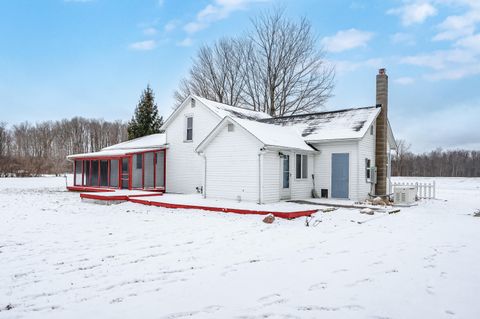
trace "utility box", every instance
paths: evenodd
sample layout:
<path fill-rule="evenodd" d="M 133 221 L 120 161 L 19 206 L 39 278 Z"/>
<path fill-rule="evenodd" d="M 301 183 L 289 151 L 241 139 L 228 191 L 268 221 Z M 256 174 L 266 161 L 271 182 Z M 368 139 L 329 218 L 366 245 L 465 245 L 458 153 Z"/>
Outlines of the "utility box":
<path fill-rule="evenodd" d="M 394 189 L 394 204 L 397 205 L 411 205 L 415 204 L 416 198 L 417 190 L 415 186 L 396 186 Z"/>

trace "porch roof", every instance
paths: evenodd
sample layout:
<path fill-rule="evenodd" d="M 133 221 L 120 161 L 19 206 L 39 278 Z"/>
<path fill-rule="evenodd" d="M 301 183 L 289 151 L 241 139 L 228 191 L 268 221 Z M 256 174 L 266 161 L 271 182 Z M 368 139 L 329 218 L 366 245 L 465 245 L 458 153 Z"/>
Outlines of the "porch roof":
<path fill-rule="evenodd" d="M 155 148 L 148 148 L 126 149 L 107 149 L 109 150 L 104 149 L 100 151 L 96 152 L 77 154 L 67 156 L 67 159 L 71 160 L 75 159 L 90 158 L 102 158 L 119 157 L 131 154 L 162 150 L 167 147 L 157 147 Z"/>

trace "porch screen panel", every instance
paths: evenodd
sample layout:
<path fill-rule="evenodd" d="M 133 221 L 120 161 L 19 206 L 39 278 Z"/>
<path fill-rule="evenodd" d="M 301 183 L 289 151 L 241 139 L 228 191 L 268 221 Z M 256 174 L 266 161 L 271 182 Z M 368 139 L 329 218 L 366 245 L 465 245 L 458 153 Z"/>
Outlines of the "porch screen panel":
<path fill-rule="evenodd" d="M 144 188 L 153 188 L 154 186 L 154 155 L 153 151 L 148 153 L 144 153 Z"/>
<path fill-rule="evenodd" d="M 89 186 L 91 185 L 90 180 L 90 162 L 92 161 L 87 160 L 82 162 L 84 163 L 84 184 L 85 186 Z"/>
<path fill-rule="evenodd" d="M 119 169 L 118 164 L 118 160 L 111 160 L 110 163 L 110 185 L 108 186 L 114 187 L 118 187 L 118 181 L 119 177 L 118 175 Z"/>
<path fill-rule="evenodd" d="M 156 173 L 156 187 L 164 187 L 164 163 L 165 165 L 164 157 L 165 153 L 163 151 L 161 152 L 157 152 L 156 155 L 156 167 L 155 165 Z"/>
<path fill-rule="evenodd" d="M 82 185 L 82 169 L 83 161 L 81 160 L 75 160 L 75 176 L 74 185 Z"/>
<path fill-rule="evenodd" d="M 108 160 L 101 160 L 100 163 L 100 186 L 108 186 Z"/>
<path fill-rule="evenodd" d="M 142 188 L 142 171 L 143 163 L 142 158 L 143 158 L 142 154 L 136 154 L 133 156 L 132 171 L 132 187 L 135 188 Z"/>
<path fill-rule="evenodd" d="M 91 185 L 94 186 L 98 186 L 99 168 L 99 161 L 97 160 L 92 160 L 91 163 Z"/>

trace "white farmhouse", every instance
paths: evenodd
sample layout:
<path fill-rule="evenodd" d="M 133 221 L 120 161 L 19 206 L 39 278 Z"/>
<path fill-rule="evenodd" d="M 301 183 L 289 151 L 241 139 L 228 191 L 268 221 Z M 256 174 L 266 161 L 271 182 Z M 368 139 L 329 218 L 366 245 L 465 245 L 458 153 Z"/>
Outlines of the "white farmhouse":
<path fill-rule="evenodd" d="M 311 197 L 313 193 L 321 197 L 357 200 L 362 200 L 372 196 L 388 194 L 390 189 L 390 152 L 397 147 L 388 119 L 388 77 L 381 68 L 377 77 L 377 100 L 375 106 L 272 118 L 267 114 L 231 106 L 190 95 L 163 124 L 164 135 L 160 144 L 149 137 L 141 138 L 128 144 L 130 148 L 125 150 L 125 142 L 114 146 L 119 157 L 111 158 L 112 146 L 97 153 L 70 155 L 75 164 L 75 187 L 100 187 L 154 189 L 174 193 L 188 193 L 201 192 L 204 197 L 219 198 L 266 203 L 290 199 L 303 199 Z M 107 167 L 122 170 L 112 174 Z M 103 161 L 104 168 L 105 176 L 101 175 Z M 103 179 L 109 185 L 100 185 Z M 110 162 L 119 160 L 121 164 Z M 161 160 L 156 159 L 161 153 Z"/>

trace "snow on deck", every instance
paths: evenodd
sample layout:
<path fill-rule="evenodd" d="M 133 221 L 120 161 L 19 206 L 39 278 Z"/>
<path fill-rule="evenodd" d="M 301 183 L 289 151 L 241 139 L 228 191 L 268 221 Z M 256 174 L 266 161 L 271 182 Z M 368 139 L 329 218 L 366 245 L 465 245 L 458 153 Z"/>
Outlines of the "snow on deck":
<path fill-rule="evenodd" d="M 261 215 L 215 214 L 199 210 L 177 210 L 126 203 L 108 206 L 96 205 L 79 201 L 78 193 L 66 192 L 64 178 L 0 178 L 0 318 L 316 318 L 480 318 L 480 309 L 475 292 L 480 290 L 480 281 L 478 245 L 480 241 L 480 218 L 471 216 L 479 206 L 480 178 L 436 178 L 438 200 L 421 201 L 417 207 L 403 208 L 396 214 L 361 215 L 357 209 L 339 209 L 333 212 L 316 214 L 317 227 L 306 227 L 304 218 L 290 220 L 278 219 L 272 224 L 263 224 Z"/>
<path fill-rule="evenodd" d="M 231 200 L 204 198 L 199 194 L 164 194 L 160 196 L 150 196 L 147 198 L 135 198 L 131 200 L 132 202 L 149 205 L 174 208 L 183 208 L 196 209 L 237 213 L 246 214 L 272 214 L 278 217 L 287 218 L 294 218 L 304 216 L 308 216 L 316 212 L 320 208 L 316 205 L 308 205 L 286 202 L 281 202 L 266 204 L 259 204 L 252 202 L 240 202 Z M 168 205 L 161 205 L 163 204 L 170 204 Z"/>

